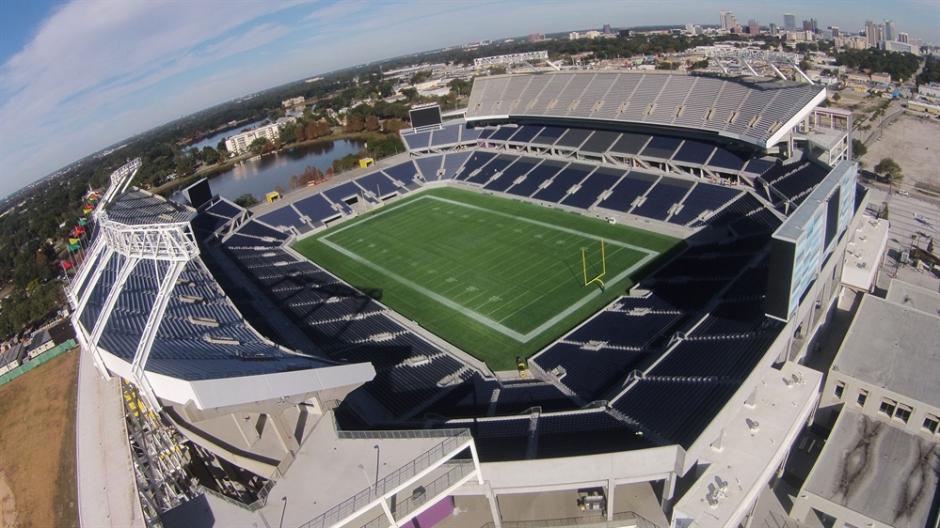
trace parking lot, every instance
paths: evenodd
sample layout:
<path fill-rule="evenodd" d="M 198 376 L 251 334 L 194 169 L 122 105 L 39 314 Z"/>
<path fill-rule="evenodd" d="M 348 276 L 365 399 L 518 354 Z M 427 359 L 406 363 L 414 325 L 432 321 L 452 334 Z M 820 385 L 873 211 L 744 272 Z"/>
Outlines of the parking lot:
<path fill-rule="evenodd" d="M 881 209 L 883 203 L 888 202 L 890 225 L 888 247 L 882 275 L 878 285 L 885 288 L 889 279 L 900 275 L 900 278 L 937 291 L 940 287 L 940 278 L 928 271 L 918 270 L 911 267 L 902 265 L 899 261 L 902 252 L 911 248 L 912 237 L 931 237 L 940 248 L 940 205 L 913 195 L 894 192 L 889 195 L 883 189 L 869 188 L 871 196 L 870 209 L 874 212 Z"/>

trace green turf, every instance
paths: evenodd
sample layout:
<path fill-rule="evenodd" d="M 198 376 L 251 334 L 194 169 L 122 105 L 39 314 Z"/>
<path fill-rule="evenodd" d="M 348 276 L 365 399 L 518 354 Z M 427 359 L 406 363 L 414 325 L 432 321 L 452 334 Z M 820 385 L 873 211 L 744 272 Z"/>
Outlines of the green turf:
<path fill-rule="evenodd" d="M 676 245 L 677 239 L 537 205 L 450 188 L 426 190 L 296 243 L 294 249 L 358 288 L 376 296 L 381 302 L 460 348 L 486 362 L 494 370 L 512 369 L 517 355 L 526 358 L 624 292 L 638 280 L 656 257 Z M 600 238 L 605 240 L 607 273 L 605 287 L 584 286 L 580 248 L 587 248 L 591 275 L 600 271 Z"/>

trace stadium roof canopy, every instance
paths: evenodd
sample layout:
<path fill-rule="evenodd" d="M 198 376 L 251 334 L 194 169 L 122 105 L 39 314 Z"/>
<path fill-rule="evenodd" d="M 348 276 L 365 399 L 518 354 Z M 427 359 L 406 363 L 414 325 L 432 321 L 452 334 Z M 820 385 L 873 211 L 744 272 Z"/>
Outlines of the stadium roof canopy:
<path fill-rule="evenodd" d="M 555 73 L 508 75 L 478 78 L 474 82 L 466 115 L 468 122 L 529 118 L 617 123 L 692 130 L 768 148 L 781 141 L 792 128 L 826 97 L 823 86 L 775 81 L 755 82 L 700 76 L 623 72 L 559 72 Z"/>
<path fill-rule="evenodd" d="M 188 207 L 160 197 L 141 190 L 131 189 L 116 197 L 113 202 L 109 204 L 106 210 L 108 218 L 113 221 L 127 225 L 138 225 L 189 222 L 195 215 L 195 210 Z"/>
<path fill-rule="evenodd" d="M 184 404 L 191 402 L 203 409 L 303 395 L 321 390 L 360 384 L 374 377 L 374 368 L 368 363 L 339 364 L 327 358 L 291 350 L 270 341 L 249 324 L 219 286 L 199 255 L 189 226 L 197 211 L 141 190 L 132 189 L 113 197 L 77 272 L 70 285 L 70 296 L 74 302 L 73 325 L 82 344 L 95 351 L 97 364 L 126 379 L 136 381 L 162 399 Z M 241 208 L 224 201 L 209 207 L 237 217 Z"/>

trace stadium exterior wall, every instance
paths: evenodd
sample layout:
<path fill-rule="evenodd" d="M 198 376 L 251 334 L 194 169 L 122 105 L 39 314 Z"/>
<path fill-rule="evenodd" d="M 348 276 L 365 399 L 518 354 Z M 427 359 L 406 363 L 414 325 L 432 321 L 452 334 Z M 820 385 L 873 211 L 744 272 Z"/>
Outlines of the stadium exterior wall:
<path fill-rule="evenodd" d="M 610 481 L 621 483 L 643 482 L 663 479 L 676 472 L 678 461 L 683 457 L 679 445 L 673 445 L 647 449 L 581 456 L 559 458 L 481 463 L 481 471 L 493 490 L 499 493 L 513 493 L 540 492 L 571 489 L 577 487 L 606 485 Z"/>
<path fill-rule="evenodd" d="M 146 377 L 160 397 L 177 403 L 186 404 L 191 402 L 200 409 L 220 408 L 317 392 L 343 386 L 360 385 L 363 378 L 371 379 L 375 374 L 374 368 L 368 363 L 353 364 L 269 374 L 196 381 L 188 381 L 147 371 Z"/>

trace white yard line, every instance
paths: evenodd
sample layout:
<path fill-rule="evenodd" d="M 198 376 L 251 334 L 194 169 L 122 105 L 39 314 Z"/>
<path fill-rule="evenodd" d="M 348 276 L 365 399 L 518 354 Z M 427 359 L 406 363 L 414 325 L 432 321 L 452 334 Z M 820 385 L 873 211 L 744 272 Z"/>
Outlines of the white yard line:
<path fill-rule="evenodd" d="M 544 297 L 547 293 L 530 302 L 497 321 L 491 319 L 469 308 L 383 267 L 328 239 L 346 230 L 395 210 L 402 205 L 397 204 L 360 220 L 347 223 L 336 230 L 320 238 L 324 244 L 354 261 L 381 273 L 435 301 L 464 315 L 475 321 L 519 342 L 525 343 L 538 336 L 600 295 L 603 291 L 595 289 L 529 332 L 521 333 L 505 326 L 501 323 Z M 637 251 L 647 255 L 632 266 L 616 275 L 606 283 L 616 284 L 657 256 L 657 252 L 649 249 L 581 232 L 575 230 L 490 209 L 436 196 L 423 195 L 402 204 L 414 203 L 423 200 L 431 200 L 481 211 L 588 239 L 599 241 L 603 240 L 607 244 Z"/>

